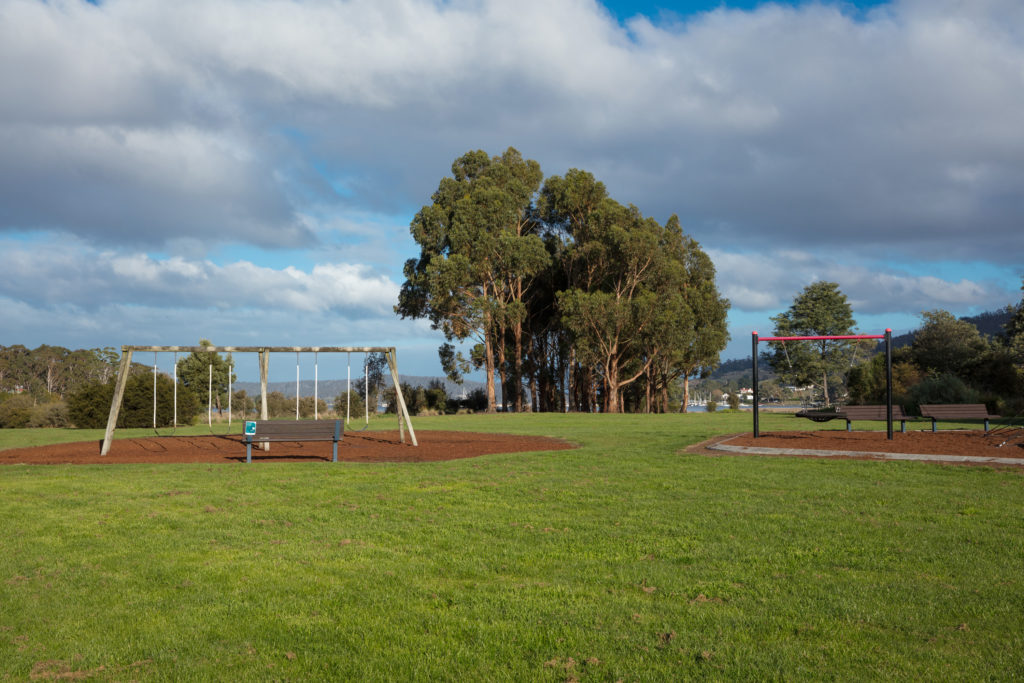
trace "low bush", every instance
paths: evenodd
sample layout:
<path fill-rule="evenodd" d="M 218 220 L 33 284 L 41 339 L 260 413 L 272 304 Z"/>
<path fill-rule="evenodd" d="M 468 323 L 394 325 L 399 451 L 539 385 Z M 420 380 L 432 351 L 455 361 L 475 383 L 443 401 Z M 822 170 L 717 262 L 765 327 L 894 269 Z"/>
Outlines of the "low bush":
<path fill-rule="evenodd" d="M 30 417 L 26 426 L 34 428 L 62 428 L 71 426 L 71 421 L 69 416 L 68 405 L 63 401 L 52 402 L 40 404 L 34 407 L 31 412 Z"/>
<path fill-rule="evenodd" d="M 77 428 L 104 428 L 107 422 L 114 391 L 114 381 L 104 383 L 95 382 L 84 385 L 68 397 L 68 417 Z M 156 427 L 167 427 L 175 424 L 175 414 L 179 425 L 191 424 L 200 409 L 199 401 L 194 394 L 180 384 L 176 396 L 177 407 L 175 412 L 175 399 L 174 383 L 168 375 L 157 375 L 156 386 Z M 134 427 L 153 427 L 153 375 L 140 374 L 128 377 L 117 424 L 117 428 Z"/>
<path fill-rule="evenodd" d="M 979 393 L 965 384 L 959 377 L 949 373 L 943 373 L 928 378 L 910 388 L 903 403 L 905 408 L 913 413 L 919 414 L 921 404 L 944 404 L 979 403 Z"/>
<path fill-rule="evenodd" d="M 21 394 L 11 396 L 0 404 L 0 427 L 5 428 L 19 428 L 28 426 L 35 403 L 33 399 L 27 395 Z"/>

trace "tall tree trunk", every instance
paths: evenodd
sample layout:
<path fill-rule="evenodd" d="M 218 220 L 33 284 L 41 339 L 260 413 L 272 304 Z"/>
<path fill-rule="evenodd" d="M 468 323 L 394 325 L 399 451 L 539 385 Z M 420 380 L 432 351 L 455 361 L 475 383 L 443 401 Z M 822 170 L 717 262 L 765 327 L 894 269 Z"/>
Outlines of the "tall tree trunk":
<path fill-rule="evenodd" d="M 667 372 L 661 375 L 661 383 L 660 387 L 661 393 L 661 412 L 665 414 L 669 413 L 669 383 L 668 374 Z"/>
<path fill-rule="evenodd" d="M 649 372 L 647 378 L 645 389 L 645 406 L 644 411 L 647 415 L 653 413 L 652 406 L 652 381 L 651 372 Z"/>
<path fill-rule="evenodd" d="M 495 375 L 494 360 L 494 355 L 492 345 L 490 326 L 488 324 L 484 332 L 484 344 L 485 348 L 484 355 L 486 377 L 487 413 L 496 413 L 496 401 L 494 379 Z"/>
<path fill-rule="evenodd" d="M 680 413 L 688 413 L 688 405 L 690 396 L 689 385 L 689 373 L 684 370 L 683 379 L 683 396 Z"/>
<path fill-rule="evenodd" d="M 514 391 L 514 387 L 511 387 L 506 373 L 505 340 L 504 330 L 496 331 L 495 338 L 495 343 L 497 347 L 497 373 L 502 386 L 501 397 L 501 403 L 503 412 L 508 412 L 510 391 Z"/>
<path fill-rule="evenodd" d="M 612 413 L 616 413 L 620 412 L 618 376 L 618 369 L 616 360 L 612 359 L 605 366 L 605 378 L 604 378 L 606 390 L 605 395 L 605 412 Z"/>
<path fill-rule="evenodd" d="M 517 321 L 513 327 L 514 347 L 513 378 L 515 383 L 514 404 L 514 408 L 515 412 L 523 412 L 522 350 L 522 323 Z"/>

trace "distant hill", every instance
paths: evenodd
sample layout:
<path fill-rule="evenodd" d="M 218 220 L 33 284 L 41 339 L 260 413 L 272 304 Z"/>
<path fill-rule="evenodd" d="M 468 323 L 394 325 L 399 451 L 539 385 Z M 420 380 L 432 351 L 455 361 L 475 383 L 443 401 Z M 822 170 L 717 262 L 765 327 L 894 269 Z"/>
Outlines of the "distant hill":
<path fill-rule="evenodd" d="M 400 381 L 413 387 L 420 386 L 427 387 L 431 381 L 439 381 L 444 384 L 449 397 L 460 396 L 464 390 L 467 394 L 477 388 L 484 389 L 485 383 L 465 380 L 461 386 L 443 377 L 421 376 L 412 376 L 399 374 Z M 329 402 L 335 397 L 345 393 L 347 386 L 347 380 L 319 380 L 316 387 L 318 396 Z M 287 397 L 295 397 L 296 382 L 282 381 L 284 382 L 268 382 L 268 392 L 278 391 Z M 248 395 L 260 395 L 260 386 L 258 382 L 238 382 L 233 386 L 237 390 L 245 390 Z M 300 397 L 314 396 L 314 380 L 302 380 L 299 384 Z M 352 391 L 362 386 L 364 381 L 363 377 L 352 377 Z M 390 376 L 385 376 L 384 383 L 385 387 L 389 387 L 391 383 Z M 496 388 L 500 397 L 500 383 L 496 382 Z"/>
<path fill-rule="evenodd" d="M 749 355 L 746 358 L 723 361 L 717 369 L 711 373 L 710 378 L 715 380 L 728 381 L 752 374 L 752 360 Z M 770 365 L 766 363 L 763 359 L 759 359 L 758 371 L 760 380 L 772 379 L 775 375 Z"/>
<path fill-rule="evenodd" d="M 974 324 L 982 335 L 993 337 L 1000 336 L 1005 333 L 1005 326 L 1013 316 L 1012 312 L 1008 307 L 997 311 L 985 312 L 975 316 L 964 316 L 959 319 Z M 916 330 L 900 335 L 893 335 L 893 350 L 912 345 L 915 338 Z M 884 351 L 884 343 L 880 343 L 878 349 Z"/>

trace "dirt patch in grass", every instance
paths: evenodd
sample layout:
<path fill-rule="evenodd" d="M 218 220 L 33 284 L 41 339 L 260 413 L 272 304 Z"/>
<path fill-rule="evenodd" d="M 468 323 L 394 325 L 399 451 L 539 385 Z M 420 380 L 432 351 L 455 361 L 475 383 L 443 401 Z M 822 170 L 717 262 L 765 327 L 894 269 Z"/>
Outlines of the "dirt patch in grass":
<path fill-rule="evenodd" d="M 1024 429 L 1003 429 L 986 433 L 981 430 L 920 431 L 896 432 L 892 440 L 888 440 L 885 431 L 858 431 L 850 432 L 834 430 L 790 432 L 763 432 L 756 440 L 751 433 L 726 435 L 690 447 L 686 451 L 720 456 L 727 455 L 725 451 L 708 448 L 716 444 L 754 448 L 836 452 L 840 456 L 874 460 L 872 453 L 936 455 L 1019 459 L 1024 466 Z M 797 453 L 783 454 L 770 452 L 763 454 L 787 457 L 816 457 Z"/>
<path fill-rule="evenodd" d="M 112 464 L 137 463 L 245 463 L 247 449 L 240 435 L 222 436 L 158 437 L 115 440 L 107 456 L 100 456 L 100 443 L 96 441 L 69 443 L 0 451 L 0 464 Z M 338 449 L 339 462 L 424 462 L 476 457 L 484 454 L 559 450 L 575 448 L 572 443 L 547 437 L 448 431 L 421 431 L 417 433 L 418 446 L 400 441 L 398 430 L 346 433 Z M 332 442 L 271 443 L 269 452 L 253 446 L 253 462 L 276 461 L 332 461 Z"/>

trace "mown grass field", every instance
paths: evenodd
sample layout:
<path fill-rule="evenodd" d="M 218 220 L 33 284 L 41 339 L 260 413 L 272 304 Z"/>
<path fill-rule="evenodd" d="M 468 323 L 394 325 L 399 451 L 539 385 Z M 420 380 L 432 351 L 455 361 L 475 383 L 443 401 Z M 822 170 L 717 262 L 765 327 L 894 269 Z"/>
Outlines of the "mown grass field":
<path fill-rule="evenodd" d="M 0 679 L 18 680 L 78 676 L 114 680 L 306 679 L 389 680 L 580 680 L 794 679 L 1003 680 L 1024 675 L 1024 474 L 1016 470 L 906 463 L 687 455 L 680 448 L 719 433 L 750 430 L 750 416 L 725 413 L 662 416 L 510 415 L 418 419 L 415 427 L 552 435 L 581 444 L 573 451 L 492 456 L 431 464 L 266 463 L 242 465 L 7 466 L 0 471 Z M 65 437 L 63 432 L 0 431 L 0 448 Z M 792 427 L 792 417 L 762 416 L 762 428 Z"/>

